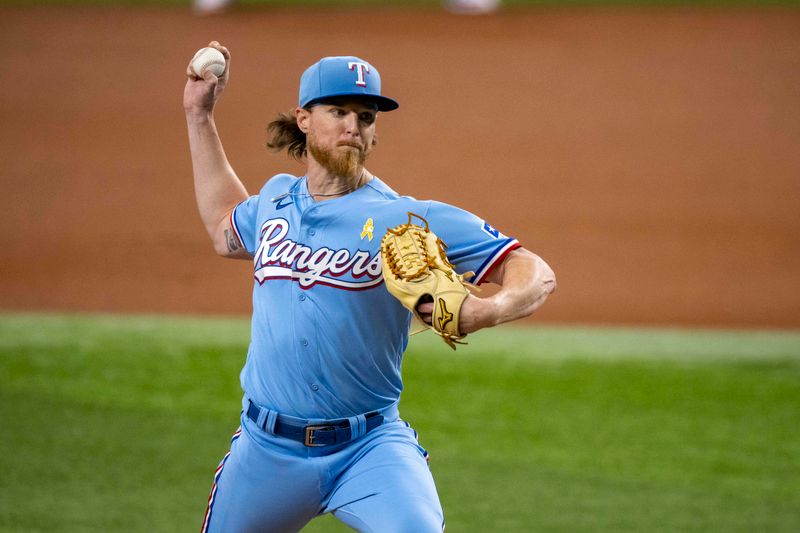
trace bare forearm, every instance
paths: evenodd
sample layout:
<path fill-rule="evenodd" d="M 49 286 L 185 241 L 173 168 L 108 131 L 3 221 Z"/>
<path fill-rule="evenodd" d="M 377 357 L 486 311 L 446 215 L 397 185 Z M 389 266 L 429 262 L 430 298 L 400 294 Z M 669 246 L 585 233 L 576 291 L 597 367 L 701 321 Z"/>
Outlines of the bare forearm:
<path fill-rule="evenodd" d="M 231 56 L 228 49 L 213 40 L 208 46 L 218 49 L 225 59 L 225 66 L 222 75 L 218 77 L 207 68 L 198 75 L 189 63 L 186 69 L 187 82 L 184 88 L 183 105 L 186 117 L 193 170 L 196 199 L 200 215 L 217 253 L 229 258 L 247 258 L 248 254 L 236 237 L 227 217 L 235 206 L 248 197 L 247 191 L 229 164 L 220 140 L 213 117 L 214 108 L 229 80 Z"/>
<path fill-rule="evenodd" d="M 194 177 L 196 199 L 201 218 L 210 236 L 214 238 L 220 225 L 233 207 L 248 197 L 247 191 L 231 167 L 224 152 L 211 114 L 195 115 L 187 113 L 187 122 Z"/>
<path fill-rule="evenodd" d="M 499 269 L 490 276 L 488 280 L 501 285 L 501 289 L 494 295 L 487 298 L 469 297 L 462 308 L 461 324 L 463 332 L 468 333 L 528 316 L 533 313 L 543 305 L 556 286 L 555 276 L 551 268 L 538 256 L 524 249 L 519 249 L 512 252 Z"/>
<path fill-rule="evenodd" d="M 488 299 L 492 302 L 495 309 L 493 326 L 531 315 L 544 304 L 549 295 L 555 290 L 555 276 L 549 266 L 539 257 L 532 254 L 521 259 L 509 262 L 506 266 L 502 281 L 502 287 L 500 291 Z"/>

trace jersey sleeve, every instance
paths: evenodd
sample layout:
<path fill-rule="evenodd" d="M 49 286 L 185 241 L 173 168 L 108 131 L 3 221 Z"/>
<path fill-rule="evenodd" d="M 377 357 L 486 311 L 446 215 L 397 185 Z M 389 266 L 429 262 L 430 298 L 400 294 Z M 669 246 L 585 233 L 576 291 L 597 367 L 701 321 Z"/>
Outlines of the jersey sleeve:
<path fill-rule="evenodd" d="M 431 230 L 447 245 L 447 256 L 449 261 L 455 265 L 457 273 L 472 271 L 476 273 L 469 281 L 475 285 L 483 283 L 490 272 L 505 259 L 509 252 L 521 246 L 517 239 L 506 236 L 486 221 L 467 211 L 444 203 L 432 201 L 429 206 L 427 216 Z"/>
<path fill-rule="evenodd" d="M 238 204 L 231 212 L 231 225 L 235 232 L 238 239 L 250 254 L 254 254 L 256 246 L 256 230 L 259 201 L 260 196 L 251 196 L 246 200 Z"/>

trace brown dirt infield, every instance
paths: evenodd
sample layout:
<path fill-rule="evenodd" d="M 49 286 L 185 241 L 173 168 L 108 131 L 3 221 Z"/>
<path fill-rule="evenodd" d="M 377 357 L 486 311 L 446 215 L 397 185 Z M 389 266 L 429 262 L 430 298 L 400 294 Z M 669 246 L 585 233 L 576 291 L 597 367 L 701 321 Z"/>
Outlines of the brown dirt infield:
<path fill-rule="evenodd" d="M 186 8 L 44 8 L 0 8 L 2 95 L 2 268 L 0 309 L 247 314 L 250 307 L 250 264 L 216 259 L 196 214 L 181 99 L 184 67 L 195 49 L 216 38 L 233 50 L 232 82 L 218 111 L 218 122 L 230 160 L 251 192 L 273 173 L 301 168 L 263 149 L 264 125 L 277 112 L 292 107 L 301 69 L 324 55 L 354 53 L 381 67 L 386 92 L 401 101 L 400 111 L 379 118 L 380 145 L 368 166 L 403 194 L 448 201 L 477 213 L 547 259 L 558 273 L 559 291 L 538 316 L 538 321 L 800 328 L 800 10 L 513 10 L 490 17 L 459 17 L 436 11 L 242 10 L 214 18 L 195 19 Z"/>

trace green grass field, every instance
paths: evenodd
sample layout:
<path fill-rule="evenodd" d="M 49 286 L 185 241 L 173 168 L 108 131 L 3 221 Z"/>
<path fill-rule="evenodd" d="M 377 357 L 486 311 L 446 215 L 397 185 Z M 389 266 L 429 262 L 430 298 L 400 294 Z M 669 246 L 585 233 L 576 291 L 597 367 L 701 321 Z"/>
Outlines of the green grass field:
<path fill-rule="evenodd" d="M 444 504 L 449 532 L 610 531 L 747 531 L 800 531 L 800 333 L 563 328 L 499 329 L 472 336 L 470 345 L 454 353 L 429 333 L 415 337 L 403 363 L 407 386 L 401 404 L 402 416 L 413 424 L 432 457 L 431 465 Z M 238 376 L 249 338 L 246 320 L 139 317 L 27 315 L 0 314 L 0 532 L 197 531 L 213 473 L 237 424 L 240 395 Z M 333 518 L 315 520 L 304 532 L 345 531 Z"/>

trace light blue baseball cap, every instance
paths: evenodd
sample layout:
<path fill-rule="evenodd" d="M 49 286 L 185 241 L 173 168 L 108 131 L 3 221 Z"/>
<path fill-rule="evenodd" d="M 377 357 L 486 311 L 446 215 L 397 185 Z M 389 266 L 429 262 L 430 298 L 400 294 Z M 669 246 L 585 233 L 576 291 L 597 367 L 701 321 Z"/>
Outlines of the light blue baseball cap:
<path fill-rule="evenodd" d="M 381 79 L 378 70 L 366 61 L 354 56 L 337 56 L 323 58 L 306 70 L 301 77 L 299 95 L 299 106 L 304 108 L 329 98 L 345 96 L 359 97 L 375 103 L 379 111 L 389 111 L 397 109 L 400 105 L 395 100 L 381 95 Z"/>

